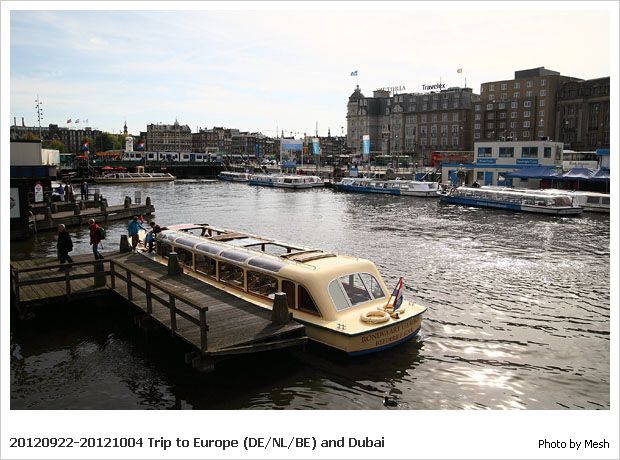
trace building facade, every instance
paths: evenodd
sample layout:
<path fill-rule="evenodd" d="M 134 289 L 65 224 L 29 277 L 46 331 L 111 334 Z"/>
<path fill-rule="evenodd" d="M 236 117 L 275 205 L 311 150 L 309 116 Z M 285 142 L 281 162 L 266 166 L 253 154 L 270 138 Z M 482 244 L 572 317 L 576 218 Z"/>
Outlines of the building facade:
<path fill-rule="evenodd" d="M 146 150 L 153 152 L 192 152 L 192 135 L 191 130 L 188 125 L 180 125 L 175 119 L 175 123 L 171 125 L 165 124 L 151 124 L 147 125 L 146 140 Z"/>
<path fill-rule="evenodd" d="M 374 91 L 373 97 L 365 97 L 358 86 L 349 98 L 347 106 L 347 143 L 353 154 L 362 153 L 362 140 L 364 135 L 370 135 L 370 155 L 375 157 L 396 156 L 413 157 L 416 161 L 428 164 L 431 150 L 471 150 L 473 146 L 472 123 L 472 107 L 479 97 L 469 88 L 452 87 L 444 90 L 421 93 L 405 93 L 392 95 L 389 91 L 381 90 Z"/>
<path fill-rule="evenodd" d="M 537 140 L 539 141 L 492 141 L 476 142 L 474 146 L 474 163 L 466 164 L 447 163 L 442 166 L 442 182 L 446 183 L 450 182 L 454 183 L 459 171 L 463 173 L 466 185 L 476 181 L 481 185 L 497 185 L 538 188 L 540 180 L 535 179 L 525 180 L 518 184 L 504 178 L 503 173 L 512 172 L 522 168 L 548 167 L 561 169 L 563 158 L 563 143 L 559 142 Z"/>
<path fill-rule="evenodd" d="M 30 134 L 38 139 L 40 132 L 41 141 L 48 141 L 57 140 L 63 143 L 65 150 L 61 153 L 80 153 L 82 145 L 82 140 L 86 138 L 90 140 L 91 144 L 94 143 L 96 136 L 100 135 L 102 131 L 88 127 L 76 129 L 60 127 L 56 124 L 51 124 L 41 127 L 25 126 L 22 118 L 22 126 L 18 125 L 14 122 L 10 129 L 10 138 L 13 140 L 23 140 Z"/>
<path fill-rule="evenodd" d="M 541 67 L 532 69 L 516 71 L 513 79 L 482 83 L 479 103 L 474 104 L 473 124 L 474 141 L 525 140 L 539 140 L 544 138 L 556 140 L 556 103 L 558 88 L 567 82 L 581 80 L 570 77 L 563 76 L 558 72 Z"/>
<path fill-rule="evenodd" d="M 558 90 L 556 109 L 555 132 L 555 139 L 564 142 L 566 148 L 577 151 L 591 151 L 610 148 L 610 76 L 586 81 L 571 81 L 561 84 Z"/>

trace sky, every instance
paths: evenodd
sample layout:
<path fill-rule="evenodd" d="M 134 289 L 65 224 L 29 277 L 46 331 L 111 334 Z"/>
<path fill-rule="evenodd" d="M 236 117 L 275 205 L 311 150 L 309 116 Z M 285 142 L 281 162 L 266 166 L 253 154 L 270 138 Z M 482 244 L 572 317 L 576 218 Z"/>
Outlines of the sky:
<path fill-rule="evenodd" d="M 346 101 L 358 83 L 366 97 L 381 86 L 405 86 L 407 92 L 422 92 L 422 85 L 442 82 L 451 87 L 467 85 L 479 93 L 481 82 L 513 78 L 515 70 L 541 66 L 585 79 L 610 76 L 610 33 L 609 12 L 583 3 L 555 3 L 540 6 L 532 2 L 521 5 L 442 3 L 435 5 L 398 3 L 390 5 L 351 2 L 337 6 L 321 3 L 309 9 L 290 10 L 291 4 L 279 3 L 276 10 L 166 11 L 12 11 L 10 19 L 10 117 L 36 126 L 35 100 L 38 94 L 43 104 L 43 126 L 52 123 L 68 127 L 67 119 L 88 119 L 87 126 L 118 133 L 126 122 L 133 135 L 145 130 L 148 123 L 173 123 L 175 119 L 191 128 L 222 126 L 274 136 L 277 130 L 296 137 L 314 133 L 317 122 L 319 135 L 346 133 Z"/>

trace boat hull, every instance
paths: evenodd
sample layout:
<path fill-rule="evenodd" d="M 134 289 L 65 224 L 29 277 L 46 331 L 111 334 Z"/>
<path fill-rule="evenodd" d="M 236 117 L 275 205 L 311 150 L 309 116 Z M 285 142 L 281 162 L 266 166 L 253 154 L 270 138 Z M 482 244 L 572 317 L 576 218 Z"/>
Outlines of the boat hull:
<path fill-rule="evenodd" d="M 381 189 L 369 187 L 359 186 L 346 185 L 342 184 L 334 184 L 334 187 L 338 190 L 347 192 L 368 193 L 382 194 L 397 195 L 401 195 L 400 190 L 394 189 Z"/>
<path fill-rule="evenodd" d="M 167 177 L 163 178 L 120 178 L 111 179 L 99 178 L 95 179 L 95 183 L 100 184 L 128 183 L 156 182 L 171 182 L 176 179 L 173 177 Z"/>
<path fill-rule="evenodd" d="M 444 195 L 440 196 L 441 201 L 450 204 L 454 204 L 477 207 L 483 207 L 496 209 L 500 209 L 518 212 L 527 212 L 554 215 L 578 215 L 582 213 L 583 209 L 579 207 L 550 207 L 526 205 L 519 203 L 506 202 L 477 198 L 456 196 Z"/>

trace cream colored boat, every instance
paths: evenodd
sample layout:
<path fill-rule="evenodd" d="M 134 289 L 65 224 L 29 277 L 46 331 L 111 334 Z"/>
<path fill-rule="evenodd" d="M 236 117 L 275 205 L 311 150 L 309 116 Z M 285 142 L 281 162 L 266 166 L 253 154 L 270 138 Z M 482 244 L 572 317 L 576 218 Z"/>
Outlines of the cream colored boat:
<path fill-rule="evenodd" d="M 248 234 L 219 229 L 208 225 L 187 224 L 167 227 L 157 235 L 157 252 L 145 255 L 167 265 L 170 251 L 176 252 L 185 272 L 215 287 L 266 309 L 271 309 L 275 292 L 286 292 L 289 309 L 295 320 L 305 325 L 307 334 L 310 339 L 354 356 L 383 350 L 412 339 L 418 334 L 426 307 L 404 300 L 395 313 L 391 304 L 386 309 L 391 293 L 372 261 L 292 245 Z"/>

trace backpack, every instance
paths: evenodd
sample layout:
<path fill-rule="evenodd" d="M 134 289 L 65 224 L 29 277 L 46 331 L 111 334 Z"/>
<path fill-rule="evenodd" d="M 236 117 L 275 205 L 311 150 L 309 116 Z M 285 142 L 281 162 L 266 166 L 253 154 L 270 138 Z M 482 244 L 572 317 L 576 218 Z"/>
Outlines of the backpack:
<path fill-rule="evenodd" d="M 106 230 L 102 227 L 98 227 L 97 230 L 97 235 L 99 240 L 103 240 L 106 239 Z"/>

